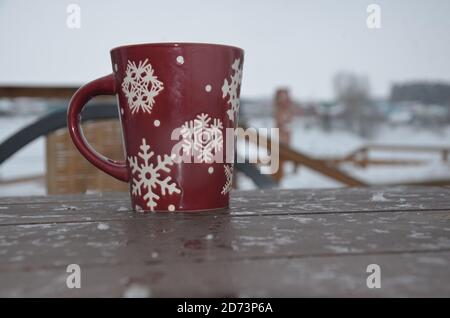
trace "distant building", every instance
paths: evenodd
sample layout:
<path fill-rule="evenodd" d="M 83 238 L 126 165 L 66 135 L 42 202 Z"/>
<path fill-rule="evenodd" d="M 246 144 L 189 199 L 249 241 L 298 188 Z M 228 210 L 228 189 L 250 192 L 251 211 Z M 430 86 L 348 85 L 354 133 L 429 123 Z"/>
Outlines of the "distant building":
<path fill-rule="evenodd" d="M 391 102 L 416 102 L 427 105 L 433 104 L 436 105 L 450 105 L 450 84 L 444 83 L 420 82 L 411 82 L 413 83 L 394 84 L 391 89 L 391 93 L 390 98 Z"/>

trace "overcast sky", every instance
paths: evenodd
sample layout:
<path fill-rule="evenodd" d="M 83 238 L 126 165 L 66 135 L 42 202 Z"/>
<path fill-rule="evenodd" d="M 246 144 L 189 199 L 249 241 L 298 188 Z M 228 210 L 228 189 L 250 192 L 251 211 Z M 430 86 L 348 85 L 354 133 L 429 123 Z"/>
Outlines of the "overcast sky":
<path fill-rule="evenodd" d="M 372 95 L 386 96 L 393 82 L 424 79 L 450 81 L 450 0 L 387 1 L 279 0 L 239 0 L 103 1 L 36 1 L 0 0 L 0 84 L 38 84 L 67 85 L 80 84 L 111 72 L 109 48 L 129 43 L 186 41 L 231 44 L 244 48 L 246 52 L 242 95 L 247 97 L 270 96 L 277 86 L 289 86 L 294 96 L 304 98 L 329 98 L 333 96 L 331 78 L 336 71 L 345 70 L 367 75 L 370 80 Z M 69 29 L 66 25 L 67 15 L 66 10 L 69 3 L 78 3 L 81 9 L 81 29 Z M 381 8 L 381 29 L 368 29 L 366 25 L 367 5 L 377 3 Z"/>

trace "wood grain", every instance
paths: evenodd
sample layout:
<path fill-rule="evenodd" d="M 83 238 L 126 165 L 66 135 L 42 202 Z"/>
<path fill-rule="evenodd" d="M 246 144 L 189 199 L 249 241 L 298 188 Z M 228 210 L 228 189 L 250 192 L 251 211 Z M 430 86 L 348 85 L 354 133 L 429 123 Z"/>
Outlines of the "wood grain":
<path fill-rule="evenodd" d="M 157 213 L 141 214 L 130 211 L 128 193 L 5 198 L 0 200 L 0 296 L 12 297 L 19 296 L 88 296 L 126 296 L 136 288 L 145 289 L 152 297 L 183 296 L 291 296 L 366 296 L 370 297 L 391 296 L 450 296 L 450 286 L 446 283 L 450 277 L 450 188 L 394 187 L 390 188 L 358 188 L 314 190 L 235 191 L 229 209 L 200 213 Z M 78 290 L 67 289 L 65 282 L 67 264 L 78 263 L 82 269 L 82 288 Z M 366 266 L 373 263 L 380 265 L 382 272 L 382 289 L 368 289 L 366 285 Z"/>

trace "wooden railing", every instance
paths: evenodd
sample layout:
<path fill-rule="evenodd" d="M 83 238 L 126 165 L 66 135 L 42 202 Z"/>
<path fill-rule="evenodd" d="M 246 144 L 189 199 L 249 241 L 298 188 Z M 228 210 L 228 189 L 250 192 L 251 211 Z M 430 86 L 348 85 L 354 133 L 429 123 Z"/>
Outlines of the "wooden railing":
<path fill-rule="evenodd" d="M 26 97 L 33 98 L 56 99 L 64 99 L 69 100 L 79 88 L 79 86 L 52 86 L 54 87 L 46 86 L 0 86 L 0 98 L 13 98 Z M 116 97 L 104 95 L 96 96 L 96 100 L 105 100 L 109 99 L 112 100 Z"/>
<path fill-rule="evenodd" d="M 76 91 L 80 87 L 74 86 L 70 87 L 56 86 L 52 87 L 48 86 L 0 86 L 0 98 L 15 98 L 22 97 L 45 98 L 62 98 L 69 99 Z"/>
<path fill-rule="evenodd" d="M 372 165 L 420 165 L 428 162 L 424 160 L 404 159 L 371 159 L 368 152 L 375 151 L 397 152 L 436 153 L 440 155 L 441 159 L 444 163 L 448 162 L 450 147 L 440 146 L 426 146 L 404 145 L 393 145 L 371 144 L 360 147 L 349 154 L 341 158 L 324 158 L 323 161 L 333 165 L 337 165 L 343 163 L 351 163 L 362 167 L 366 167 Z"/>
<path fill-rule="evenodd" d="M 315 159 L 282 143 L 274 144 L 269 137 L 260 135 L 255 130 L 247 129 L 247 125 L 243 122 L 238 125 L 244 129 L 249 137 L 248 141 L 255 143 L 256 146 L 267 145 L 267 150 L 271 151 L 272 147 L 279 147 L 280 164 L 285 161 L 290 161 L 297 165 L 301 165 L 309 168 L 319 173 L 335 180 L 345 185 L 354 187 L 367 186 L 367 184 L 343 172 L 337 168 L 326 164 L 324 161 Z M 257 142 L 264 138 L 266 142 L 259 143 Z"/>

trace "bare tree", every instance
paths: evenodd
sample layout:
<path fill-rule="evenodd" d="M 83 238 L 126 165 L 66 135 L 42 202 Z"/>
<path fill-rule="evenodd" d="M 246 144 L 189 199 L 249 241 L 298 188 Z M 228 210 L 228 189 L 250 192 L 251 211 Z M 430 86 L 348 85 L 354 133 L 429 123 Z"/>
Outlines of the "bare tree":
<path fill-rule="evenodd" d="M 344 119 L 349 128 L 356 133 L 362 136 L 367 136 L 371 133 L 372 127 L 370 118 L 369 97 L 369 82 L 367 76 L 362 76 L 347 72 L 338 72 L 333 79 L 333 85 L 337 101 L 345 106 Z"/>

